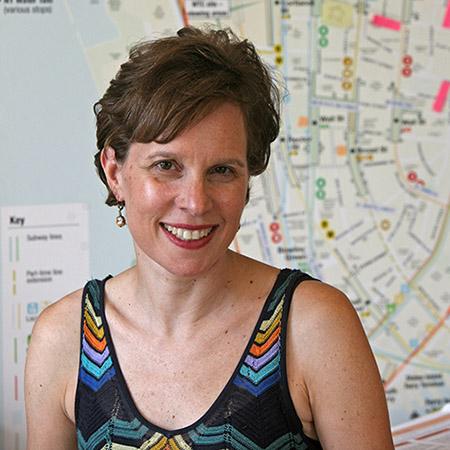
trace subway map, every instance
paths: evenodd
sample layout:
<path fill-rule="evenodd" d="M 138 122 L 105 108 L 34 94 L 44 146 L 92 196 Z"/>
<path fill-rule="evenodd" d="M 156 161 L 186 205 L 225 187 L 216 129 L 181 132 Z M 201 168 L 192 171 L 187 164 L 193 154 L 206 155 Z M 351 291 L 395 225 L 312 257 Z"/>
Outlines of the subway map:
<path fill-rule="evenodd" d="M 206 23 L 231 27 L 238 35 L 249 38 L 285 88 L 281 134 L 273 146 L 270 166 L 262 176 L 252 180 L 251 195 L 238 236 L 231 246 L 236 250 L 277 266 L 300 268 L 346 292 L 359 314 L 377 360 L 384 383 L 393 425 L 438 409 L 450 400 L 450 236 L 449 232 L 450 156 L 450 2 L 442 0 L 238 0 L 220 1 L 132 0 L 32 2 L 3 1 L 3 15 L 19 14 L 18 8 L 30 8 L 20 14 L 66 14 L 100 96 L 125 57 L 131 44 L 145 37 L 167 36 L 186 24 L 197 26 Z M 115 33 L 96 34 L 96 23 L 87 16 L 106 22 Z M 37 6 L 49 9 L 45 12 L 32 11 Z"/>

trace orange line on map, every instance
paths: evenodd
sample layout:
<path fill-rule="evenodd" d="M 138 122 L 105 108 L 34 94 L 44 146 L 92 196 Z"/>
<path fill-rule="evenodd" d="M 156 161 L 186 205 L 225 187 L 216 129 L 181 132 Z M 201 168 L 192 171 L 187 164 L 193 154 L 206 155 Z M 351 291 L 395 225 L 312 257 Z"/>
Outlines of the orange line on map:
<path fill-rule="evenodd" d="M 402 363 L 397 368 L 390 376 L 384 383 L 385 390 L 389 386 L 399 374 L 410 362 L 428 343 L 431 339 L 436 333 L 439 329 L 439 328 L 443 326 L 445 322 L 450 315 L 450 306 L 446 312 L 421 343 L 421 344 L 414 349 Z"/>
<path fill-rule="evenodd" d="M 189 17 L 187 11 L 186 12 L 185 1 L 183 0 L 178 0 L 179 7 L 182 15 L 183 21 L 184 26 L 189 26 Z"/>
<path fill-rule="evenodd" d="M 407 427 L 392 432 L 393 437 L 394 436 L 416 430 L 422 428 L 428 427 L 432 425 L 435 425 L 450 419 L 450 414 L 445 414 L 445 415 L 431 419 L 425 421 L 420 423 L 415 423 Z M 437 434 L 435 433 L 431 433 L 430 435 Z"/>

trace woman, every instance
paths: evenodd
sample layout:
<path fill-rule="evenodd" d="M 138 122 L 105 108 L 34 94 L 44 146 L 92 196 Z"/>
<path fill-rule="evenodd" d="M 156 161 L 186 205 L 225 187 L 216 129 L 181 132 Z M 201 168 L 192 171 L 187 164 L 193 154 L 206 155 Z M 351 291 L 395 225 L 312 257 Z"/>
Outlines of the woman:
<path fill-rule="evenodd" d="M 97 169 L 108 190 L 107 205 L 118 205 L 117 225 L 127 224 L 135 245 L 136 265 L 115 277 L 94 281 L 44 310 L 34 328 L 26 369 L 26 396 L 29 449 L 163 449 L 190 448 L 231 449 L 393 449 L 384 395 L 377 368 L 356 313 L 344 294 L 298 271 L 280 270 L 228 250 L 239 227 L 240 218 L 249 195 L 249 179 L 267 167 L 271 144 L 279 130 L 278 92 L 250 42 L 238 40 L 230 31 L 203 31 L 185 27 L 177 36 L 137 45 L 95 108 L 97 119 Z"/>

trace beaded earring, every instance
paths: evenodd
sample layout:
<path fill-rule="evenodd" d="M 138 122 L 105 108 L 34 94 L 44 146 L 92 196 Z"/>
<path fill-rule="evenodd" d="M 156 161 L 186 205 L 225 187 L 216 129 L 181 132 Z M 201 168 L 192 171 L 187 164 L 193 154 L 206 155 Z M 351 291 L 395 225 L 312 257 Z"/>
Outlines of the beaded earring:
<path fill-rule="evenodd" d="M 126 219 L 124 215 L 123 217 L 122 211 L 125 205 L 124 202 L 120 202 L 119 204 L 118 202 L 118 214 L 116 218 L 115 217 L 115 222 L 118 227 L 121 228 L 126 225 Z"/>

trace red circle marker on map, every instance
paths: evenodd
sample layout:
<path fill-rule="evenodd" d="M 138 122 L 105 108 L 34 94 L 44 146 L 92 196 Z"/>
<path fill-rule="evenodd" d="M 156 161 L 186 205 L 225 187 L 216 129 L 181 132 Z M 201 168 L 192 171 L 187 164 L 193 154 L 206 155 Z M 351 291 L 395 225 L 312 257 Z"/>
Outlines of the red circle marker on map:
<path fill-rule="evenodd" d="M 276 232 L 274 231 L 278 231 L 280 228 L 280 226 L 278 222 L 274 222 L 270 224 L 270 230 Z"/>
<path fill-rule="evenodd" d="M 281 234 L 275 233 L 272 236 L 272 242 L 276 244 L 277 243 L 281 242 L 282 238 Z"/>
<path fill-rule="evenodd" d="M 412 63 L 412 57 L 409 55 L 405 55 L 403 59 L 403 63 L 406 65 L 411 65 Z"/>
<path fill-rule="evenodd" d="M 415 182 L 417 179 L 417 173 L 414 171 L 410 171 L 407 176 L 408 180 L 412 182 Z"/>
<path fill-rule="evenodd" d="M 410 77 L 412 73 L 412 70 L 408 67 L 404 67 L 402 71 L 403 76 L 406 77 Z"/>
<path fill-rule="evenodd" d="M 408 67 L 404 67 L 402 71 L 402 74 L 406 77 L 407 77 L 411 76 L 412 72 L 412 70 Z"/>

